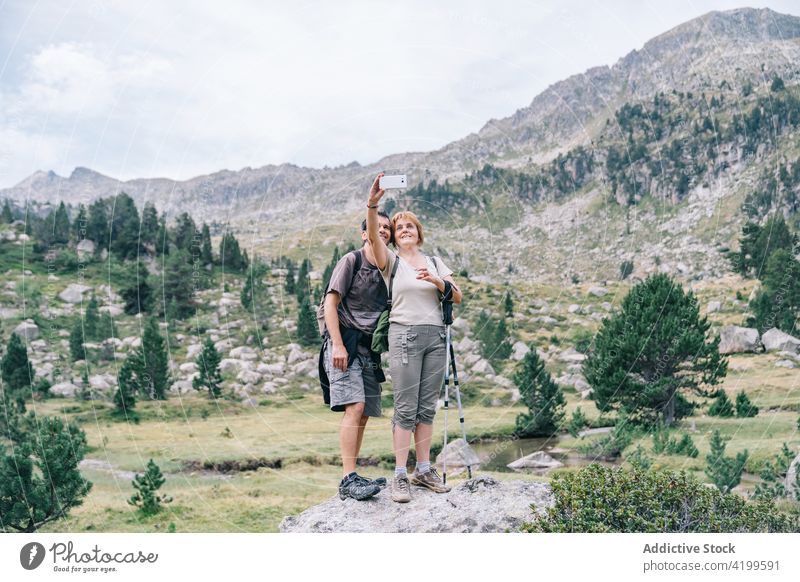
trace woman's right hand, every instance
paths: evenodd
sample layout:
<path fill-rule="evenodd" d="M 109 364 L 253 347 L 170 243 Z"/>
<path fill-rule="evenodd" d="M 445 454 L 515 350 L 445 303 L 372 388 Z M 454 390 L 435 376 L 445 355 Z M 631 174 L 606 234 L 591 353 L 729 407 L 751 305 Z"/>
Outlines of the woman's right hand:
<path fill-rule="evenodd" d="M 385 190 L 380 189 L 380 180 L 384 175 L 383 171 L 377 175 L 370 189 L 368 201 L 370 206 L 374 206 L 378 204 L 378 203 L 385 193 Z"/>

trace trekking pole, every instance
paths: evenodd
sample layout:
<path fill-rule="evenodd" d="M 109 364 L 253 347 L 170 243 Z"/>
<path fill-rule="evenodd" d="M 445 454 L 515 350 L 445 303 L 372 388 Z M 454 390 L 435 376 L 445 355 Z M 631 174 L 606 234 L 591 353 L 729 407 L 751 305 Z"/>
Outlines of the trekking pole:
<path fill-rule="evenodd" d="M 456 395 L 462 437 L 466 445 L 468 445 L 465 428 L 465 419 L 461 399 L 459 383 L 453 346 L 449 336 L 450 332 L 450 326 L 447 326 L 446 332 L 448 337 L 449 353 L 453 376 L 453 383 Z M 471 464 L 467 464 L 468 478 L 472 479 Z M 464 458 L 469 458 L 466 454 Z"/>
<path fill-rule="evenodd" d="M 445 365 L 444 388 L 444 430 L 442 456 L 443 460 L 442 463 L 443 469 L 442 480 L 443 484 L 446 484 L 447 472 L 447 456 L 446 452 L 447 442 L 447 432 L 449 400 L 449 367 L 448 362 L 451 348 L 450 341 L 450 326 L 446 324 L 446 338 Z"/>

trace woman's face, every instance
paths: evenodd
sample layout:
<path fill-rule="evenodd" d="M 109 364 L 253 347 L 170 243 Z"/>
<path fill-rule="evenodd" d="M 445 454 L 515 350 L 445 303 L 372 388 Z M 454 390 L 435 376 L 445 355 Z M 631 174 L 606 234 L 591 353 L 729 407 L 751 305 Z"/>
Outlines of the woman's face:
<path fill-rule="evenodd" d="M 402 218 L 395 223 L 395 242 L 400 247 L 409 247 L 418 245 L 419 237 L 418 231 L 416 225 L 410 219 Z"/>

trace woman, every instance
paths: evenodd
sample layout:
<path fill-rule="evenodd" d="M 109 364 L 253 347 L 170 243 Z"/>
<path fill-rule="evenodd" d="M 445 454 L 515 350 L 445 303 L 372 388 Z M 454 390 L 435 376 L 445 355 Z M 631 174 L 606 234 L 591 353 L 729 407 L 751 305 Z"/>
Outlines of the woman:
<path fill-rule="evenodd" d="M 393 218 L 394 242 L 397 252 L 390 251 L 379 235 L 377 206 L 385 191 L 378 188 L 382 172 L 376 178 L 369 192 L 367 219 L 367 235 L 373 250 L 376 266 L 380 269 L 387 287 L 391 286 L 391 304 L 389 336 L 390 368 L 394 392 L 393 443 L 396 460 L 395 474 L 392 484 L 392 500 L 398 502 L 410 502 L 410 484 L 426 487 L 437 493 L 444 493 L 450 490 L 430 463 L 430 450 L 434 416 L 446 365 L 445 330 L 442 317 L 440 296 L 445 290 L 445 280 L 452 285 L 454 303 L 460 303 L 463 296 L 451 277 L 452 271 L 439 259 L 425 256 L 420 249 L 424 240 L 422 225 L 412 212 L 399 212 Z M 409 480 L 406 467 L 412 432 L 414 436 L 417 465 Z M 395 262 L 399 263 L 392 277 Z"/>

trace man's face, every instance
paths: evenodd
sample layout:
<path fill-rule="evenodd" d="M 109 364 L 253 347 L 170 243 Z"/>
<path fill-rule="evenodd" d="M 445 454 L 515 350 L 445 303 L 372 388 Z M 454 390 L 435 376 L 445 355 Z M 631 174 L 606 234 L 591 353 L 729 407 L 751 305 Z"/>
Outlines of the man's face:
<path fill-rule="evenodd" d="M 378 218 L 379 223 L 378 228 L 378 233 L 380 237 L 387 246 L 391 240 L 392 230 L 392 226 L 390 220 L 380 215 Z M 366 232 L 362 230 L 362 241 L 366 241 L 368 237 Z"/>

